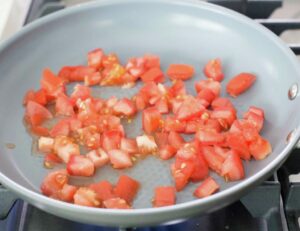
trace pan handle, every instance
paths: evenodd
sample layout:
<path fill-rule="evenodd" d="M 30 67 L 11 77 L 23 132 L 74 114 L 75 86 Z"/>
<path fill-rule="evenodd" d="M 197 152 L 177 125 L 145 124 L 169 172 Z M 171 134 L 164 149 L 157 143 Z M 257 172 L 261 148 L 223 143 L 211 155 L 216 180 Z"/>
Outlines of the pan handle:
<path fill-rule="evenodd" d="M 2 186 L 0 182 L 0 218 L 1 220 L 6 218 L 18 197 L 10 191 Z"/>

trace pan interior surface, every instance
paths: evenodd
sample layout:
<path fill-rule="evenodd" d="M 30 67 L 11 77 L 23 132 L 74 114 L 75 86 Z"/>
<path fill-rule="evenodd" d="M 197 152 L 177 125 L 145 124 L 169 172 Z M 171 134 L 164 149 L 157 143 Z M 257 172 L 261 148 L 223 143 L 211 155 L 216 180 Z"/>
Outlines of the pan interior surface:
<path fill-rule="evenodd" d="M 186 82 L 188 90 L 195 95 L 194 82 L 205 78 L 202 69 L 208 60 L 218 57 L 223 61 L 224 77 L 222 95 L 228 97 L 225 92 L 225 86 L 229 79 L 240 72 L 250 72 L 257 75 L 257 81 L 251 89 L 232 101 L 242 116 L 249 106 L 253 105 L 264 108 L 266 120 L 262 135 L 272 143 L 273 153 L 262 161 L 245 161 L 246 179 L 256 176 L 274 161 L 280 157 L 287 146 L 286 139 L 289 132 L 299 127 L 299 98 L 297 97 L 292 101 L 288 99 L 288 90 L 292 84 L 299 83 L 299 70 L 291 54 L 277 42 L 275 38 L 264 30 L 242 17 L 206 4 L 180 1 L 135 1 L 105 1 L 75 8 L 49 17 L 28 27 L 0 49 L 0 118 L 1 130 L 0 134 L 1 148 L 0 172 L 8 178 L 20 185 L 35 192 L 39 192 L 40 183 L 49 170 L 43 168 L 43 157 L 38 154 L 31 154 L 32 141 L 30 136 L 26 133 L 23 121 L 24 108 L 22 106 L 22 99 L 28 89 L 38 89 L 42 70 L 47 66 L 56 72 L 64 65 L 85 64 L 87 52 L 100 46 L 107 53 L 116 52 L 124 65 L 128 58 L 148 53 L 160 55 L 162 68 L 164 72 L 170 63 L 185 63 L 193 65 L 197 71 L 194 78 Z M 152 156 L 139 162 L 133 168 L 126 170 L 114 170 L 108 166 L 98 171 L 93 179 L 72 179 L 75 184 L 87 184 L 104 178 L 116 184 L 119 174 L 127 174 L 141 182 L 142 187 L 134 203 L 134 208 L 150 208 L 154 186 L 173 184 L 168 161 L 163 162 Z M 138 89 L 139 85 L 131 90 L 112 87 L 93 91 L 94 96 L 108 97 L 114 95 L 118 97 L 132 96 Z M 177 194 L 178 204 L 194 200 L 192 193 L 198 184 L 190 184 L 187 188 Z M 142 133 L 138 117 L 135 124 L 126 125 L 126 131 L 130 138 Z M 242 182 L 225 183 L 222 178 L 212 174 L 221 186 L 221 193 Z M 13 143 L 17 146 L 13 150 L 6 147 L 5 143 Z"/>

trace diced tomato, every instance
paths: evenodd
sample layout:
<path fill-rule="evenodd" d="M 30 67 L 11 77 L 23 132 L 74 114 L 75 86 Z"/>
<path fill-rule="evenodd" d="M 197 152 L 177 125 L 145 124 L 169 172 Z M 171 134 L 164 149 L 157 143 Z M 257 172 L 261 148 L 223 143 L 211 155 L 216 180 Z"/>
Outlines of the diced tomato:
<path fill-rule="evenodd" d="M 53 117 L 51 113 L 48 109 L 41 105 L 33 101 L 28 101 L 26 108 L 25 116 L 27 120 L 31 125 L 36 126 L 41 124 L 45 121 L 49 119 L 52 119 Z"/>
<path fill-rule="evenodd" d="M 66 184 L 64 184 L 63 188 L 57 193 L 54 195 L 52 196 L 55 198 L 59 200 L 61 200 L 67 202 L 73 202 L 74 198 L 73 200 L 75 194 L 78 189 L 77 187 L 72 185 Z"/>
<path fill-rule="evenodd" d="M 198 92 L 197 98 L 202 99 L 206 101 L 207 101 L 208 104 L 210 104 L 216 97 L 214 93 L 211 89 L 207 88 L 206 88 L 202 89 L 202 90 Z"/>
<path fill-rule="evenodd" d="M 58 171 L 51 172 L 44 178 L 40 188 L 42 193 L 47 196 L 51 196 L 53 195 L 62 189 L 64 185 L 68 182 L 68 175 L 66 171 L 67 170 L 56 170 Z"/>
<path fill-rule="evenodd" d="M 49 153 L 45 155 L 44 160 L 44 166 L 47 168 L 51 168 L 55 166 L 57 164 L 63 163 L 62 162 L 62 161 L 56 154 L 52 153 Z"/>
<path fill-rule="evenodd" d="M 230 108 L 217 108 L 213 110 L 210 115 L 211 118 L 216 119 L 220 122 L 221 121 L 225 121 L 225 123 L 220 123 L 223 128 L 227 130 L 229 128 L 236 118 L 236 114 L 235 110 L 234 110 Z"/>
<path fill-rule="evenodd" d="M 190 178 L 192 180 L 190 181 L 196 182 L 204 179 L 208 176 L 209 172 L 209 169 L 205 159 L 202 153 L 201 152 L 197 152 L 199 153 L 195 156 L 194 165 L 194 170 Z"/>
<path fill-rule="evenodd" d="M 113 150 L 108 151 L 108 156 L 109 154 L 110 161 L 113 166 L 113 168 L 118 169 L 122 169 L 127 168 L 132 166 L 133 164 L 132 160 L 129 154 L 126 152 L 122 150 L 115 149 Z"/>
<path fill-rule="evenodd" d="M 248 73 L 241 73 L 231 79 L 227 84 L 226 89 L 227 93 L 233 97 L 236 97 L 244 92 L 251 87 L 254 83 L 256 79 L 256 76 L 252 74 Z"/>
<path fill-rule="evenodd" d="M 79 129 L 82 128 L 82 122 L 74 116 L 75 117 L 72 117 L 68 118 L 69 126 L 71 132 L 75 132 Z"/>
<path fill-rule="evenodd" d="M 79 99 L 84 100 L 90 97 L 91 97 L 91 91 L 89 87 L 83 85 L 77 84 L 76 84 L 73 89 L 73 91 L 71 95 L 71 98 L 74 98 L 75 100 Z"/>
<path fill-rule="evenodd" d="M 226 142 L 229 148 L 230 147 L 232 149 L 237 151 L 241 158 L 245 160 L 249 160 L 250 158 L 250 154 L 248 146 L 242 134 L 240 133 L 236 133 L 228 132 L 226 136 Z"/>
<path fill-rule="evenodd" d="M 187 143 L 183 145 L 178 149 L 178 150 L 176 154 L 176 157 L 186 160 L 191 160 L 195 159 L 196 155 L 197 155 L 196 150 L 196 148 L 192 145 L 188 143 Z"/>
<path fill-rule="evenodd" d="M 76 68 L 76 66 L 63 66 L 58 73 L 58 77 L 62 79 L 63 81 L 68 82 L 71 74 Z"/>
<path fill-rule="evenodd" d="M 79 145 L 75 143 L 72 142 L 74 141 L 70 138 L 65 136 L 56 136 L 54 142 L 54 152 L 66 163 L 68 163 L 71 156 L 74 155 L 80 155 Z"/>
<path fill-rule="evenodd" d="M 230 152 L 230 149 L 215 145 L 214 148 L 215 153 L 218 155 L 224 160 L 227 158 Z"/>
<path fill-rule="evenodd" d="M 213 130 L 204 130 L 200 129 L 195 135 L 195 138 L 197 138 L 199 142 L 203 145 L 219 145 L 224 143 L 225 138 L 223 134 L 224 133 L 219 133 Z"/>
<path fill-rule="evenodd" d="M 247 120 L 239 120 L 238 122 L 241 130 L 240 131 L 243 135 L 246 141 L 249 142 L 256 140 L 259 136 L 259 133 L 256 126 L 251 122 Z"/>
<path fill-rule="evenodd" d="M 168 144 L 168 137 L 169 133 L 167 132 L 159 132 L 155 133 L 155 141 L 160 148 Z"/>
<path fill-rule="evenodd" d="M 176 154 L 177 150 L 177 149 L 170 145 L 167 144 L 159 148 L 159 157 L 164 160 L 167 160 L 171 158 Z"/>
<path fill-rule="evenodd" d="M 102 137 L 102 148 L 107 152 L 114 149 L 119 149 L 120 147 L 121 140 L 122 136 L 120 132 L 116 130 L 113 130 L 109 131 L 104 131 Z"/>
<path fill-rule="evenodd" d="M 213 109 L 214 110 L 218 108 L 230 108 L 234 109 L 234 107 L 231 101 L 227 98 L 218 97 L 217 99 L 216 97 L 216 99 L 212 101 L 211 105 Z"/>
<path fill-rule="evenodd" d="M 88 157 L 81 155 L 71 155 L 69 160 L 67 164 L 67 170 L 70 175 L 78 176 L 82 176 L 86 177 L 91 176 L 93 175 L 95 171 L 95 167 L 93 162 Z"/>
<path fill-rule="evenodd" d="M 100 84 L 101 80 L 102 80 L 102 76 L 100 72 L 95 72 L 89 75 L 86 75 L 84 78 L 84 85 L 87 86 L 92 86 Z"/>
<path fill-rule="evenodd" d="M 148 70 L 144 73 L 141 76 L 142 81 L 146 83 L 147 82 L 151 82 L 153 81 L 157 83 L 165 81 L 164 80 L 164 75 L 162 71 L 159 67 L 154 67 Z"/>
<path fill-rule="evenodd" d="M 114 189 L 114 194 L 118 197 L 122 198 L 123 199 L 129 204 L 131 204 L 137 193 L 140 187 L 140 183 L 134 179 L 126 175 L 121 175 Z"/>
<path fill-rule="evenodd" d="M 145 54 L 143 58 L 144 60 L 144 66 L 147 70 L 148 69 L 155 67 L 160 67 L 160 60 L 159 56 L 154 55 L 150 54 Z"/>
<path fill-rule="evenodd" d="M 217 98 L 220 95 L 221 87 L 220 83 L 217 81 L 215 81 L 211 79 L 207 79 L 205 80 L 201 80 L 197 82 L 196 82 L 195 86 L 197 93 L 204 89 L 208 88 L 209 89 L 214 93 Z"/>
<path fill-rule="evenodd" d="M 189 120 L 195 117 L 197 117 L 201 115 L 204 112 L 205 108 L 198 100 L 191 96 L 186 98 L 185 98 L 184 102 L 181 105 L 176 113 L 176 118 L 180 120 Z"/>
<path fill-rule="evenodd" d="M 133 81 L 137 80 L 145 71 L 145 60 L 142 58 L 130 58 L 128 61 L 128 62 L 125 67 L 129 74 L 134 77 Z"/>
<path fill-rule="evenodd" d="M 157 83 L 151 82 L 146 82 L 143 87 L 140 89 L 139 94 L 142 98 L 143 97 L 145 103 L 148 104 L 148 103 L 152 105 L 153 105 L 163 96 L 162 93 L 156 84 Z"/>
<path fill-rule="evenodd" d="M 96 150 L 92 150 L 87 153 L 86 156 L 88 158 L 92 161 L 96 169 L 103 166 L 109 162 L 109 157 L 108 155 L 103 149 L 99 148 Z"/>
<path fill-rule="evenodd" d="M 174 187 L 170 186 L 161 186 L 155 188 L 155 192 L 153 200 L 153 206 L 156 207 L 160 207 L 174 205 L 176 200 L 176 191 Z"/>
<path fill-rule="evenodd" d="M 193 66 L 185 64 L 172 64 L 168 67 L 167 71 L 167 75 L 171 78 L 169 79 L 176 80 L 185 80 L 189 79 L 194 75 L 195 71 Z"/>
<path fill-rule="evenodd" d="M 230 150 L 228 155 L 223 164 L 222 167 L 221 175 L 224 176 L 225 180 L 234 181 L 240 180 L 244 178 L 245 172 L 244 174 L 244 169 L 242 161 L 240 158 L 240 157 L 236 151 L 232 150 Z"/>
<path fill-rule="evenodd" d="M 123 138 L 121 140 L 120 149 L 130 154 L 136 154 L 138 153 L 138 149 L 137 144 L 135 139 Z"/>
<path fill-rule="evenodd" d="M 143 136 L 137 136 L 136 139 L 137 144 L 138 148 L 140 154 L 152 154 L 157 152 L 157 145 L 153 136 L 145 135 L 141 135 Z"/>
<path fill-rule="evenodd" d="M 55 109 L 56 115 L 71 116 L 73 116 L 75 113 L 73 108 L 73 104 L 72 104 L 67 96 L 60 94 L 62 95 L 58 96 L 55 102 Z"/>
<path fill-rule="evenodd" d="M 150 133 L 154 132 L 160 127 L 161 115 L 157 109 L 158 108 L 153 107 L 149 107 L 143 111 L 142 118 L 143 129 L 146 133 Z"/>
<path fill-rule="evenodd" d="M 29 128 L 31 133 L 38 136 L 49 136 L 49 132 L 48 128 L 41 126 L 30 126 L 30 128 Z"/>
<path fill-rule="evenodd" d="M 85 147 L 91 150 L 92 149 L 96 149 L 100 147 L 101 143 L 100 138 L 100 134 L 97 130 L 97 127 L 93 125 L 91 125 L 77 130 L 77 132 L 79 136 L 80 141 L 82 142 Z"/>
<path fill-rule="evenodd" d="M 146 101 L 145 103 L 144 97 L 139 94 L 137 94 L 134 98 L 135 104 L 138 111 L 140 111 L 144 109 L 147 105 Z"/>
<path fill-rule="evenodd" d="M 246 114 L 245 112 L 244 119 L 245 119 L 249 121 L 257 130 L 259 133 L 263 127 L 264 119 L 263 117 L 259 115 L 254 112 L 250 111 L 249 110 Z"/>
<path fill-rule="evenodd" d="M 111 53 L 103 57 L 102 61 L 102 65 L 106 68 L 108 68 L 114 66 L 115 64 L 119 64 L 119 60 L 118 56 L 114 53 Z"/>
<path fill-rule="evenodd" d="M 41 88 L 45 90 L 48 96 L 49 95 L 53 100 L 53 96 L 55 98 L 60 92 L 64 93 L 63 84 L 64 86 L 64 81 L 56 76 L 50 69 L 46 68 L 45 70 L 44 68 L 43 75 L 41 81 Z"/>
<path fill-rule="evenodd" d="M 39 151 L 44 152 L 44 153 L 51 152 L 53 150 L 54 144 L 54 139 L 49 137 L 40 137 L 38 141 L 38 147 Z"/>
<path fill-rule="evenodd" d="M 190 120 L 186 122 L 186 124 L 184 132 L 185 133 L 187 134 L 196 133 L 199 127 L 199 125 L 202 121 L 201 122 L 198 120 Z"/>
<path fill-rule="evenodd" d="M 104 200 L 103 203 L 105 207 L 105 208 L 114 209 L 131 209 L 131 207 L 127 204 L 125 200 L 120 198 L 112 198 L 110 199 Z"/>
<path fill-rule="evenodd" d="M 50 131 L 50 135 L 51 137 L 64 136 L 68 136 L 70 131 L 69 123 L 67 119 L 63 119 L 61 120 L 60 120 L 54 125 Z"/>
<path fill-rule="evenodd" d="M 199 124 L 201 125 L 197 128 L 200 130 L 200 129 L 208 131 L 208 130 L 213 131 L 217 133 L 221 132 L 222 131 L 222 127 L 220 123 L 215 119 L 208 119 L 206 120 L 205 120 L 203 124 Z"/>
<path fill-rule="evenodd" d="M 200 198 L 206 197 L 209 196 L 219 190 L 220 186 L 218 184 L 212 177 L 209 177 L 204 180 L 194 192 L 194 196 Z"/>
<path fill-rule="evenodd" d="M 250 141 L 249 148 L 250 152 L 253 157 L 257 160 L 261 160 L 263 159 L 272 152 L 272 148 L 270 143 L 265 139 L 263 137 L 259 137 L 258 139 L 251 142 Z"/>
<path fill-rule="evenodd" d="M 183 97 L 186 97 L 184 96 L 179 96 L 170 100 L 170 105 L 173 113 L 176 114 L 183 103 L 184 101 Z"/>
<path fill-rule="evenodd" d="M 102 72 L 102 77 L 100 85 L 102 86 L 111 85 L 118 85 L 122 84 L 122 77 L 126 72 L 125 68 L 121 65 L 117 63 L 112 64 L 114 65 L 105 68 Z"/>
<path fill-rule="evenodd" d="M 169 116 L 165 119 L 164 123 L 163 128 L 163 130 L 170 132 L 169 131 L 181 132 L 180 133 L 185 131 L 186 127 L 186 122 L 184 121 L 180 121 L 174 117 Z"/>
<path fill-rule="evenodd" d="M 265 118 L 264 115 L 264 110 L 260 108 L 254 106 L 250 106 L 248 110 L 248 112 L 250 112 L 254 113 L 259 116 L 263 118 L 263 119 Z M 244 115 L 244 117 L 247 117 L 247 111 Z"/>
<path fill-rule="evenodd" d="M 221 61 L 219 58 L 215 58 L 217 59 L 210 60 L 205 66 L 204 70 L 204 74 L 209 78 L 213 79 L 213 80 L 221 82 L 224 78 L 224 73 L 223 75 Z"/>
<path fill-rule="evenodd" d="M 185 143 L 185 141 L 181 135 L 179 133 L 171 131 L 169 134 L 168 139 L 168 143 L 175 148 L 178 149 Z"/>
<path fill-rule="evenodd" d="M 184 82 L 180 80 L 176 80 L 170 88 L 169 87 L 168 93 L 171 97 L 175 97 L 183 95 L 186 95 L 186 90 Z"/>
<path fill-rule="evenodd" d="M 221 175 L 222 171 L 222 166 L 224 161 L 223 157 L 219 156 L 215 151 L 213 147 L 209 146 L 203 146 L 202 148 L 202 152 L 205 159 L 208 165 L 208 167 L 220 175 Z"/>
<path fill-rule="evenodd" d="M 132 116 L 136 113 L 136 108 L 133 102 L 130 100 L 126 98 L 124 98 L 120 100 L 113 106 L 113 110 L 117 115 Z"/>
<path fill-rule="evenodd" d="M 89 52 L 88 53 L 88 66 L 93 68 L 98 69 L 102 66 L 102 62 L 104 57 L 104 53 L 102 49 L 98 48 L 93 50 Z"/>
<path fill-rule="evenodd" d="M 115 197 L 115 196 L 113 192 L 113 185 L 109 182 L 105 180 L 89 185 L 89 188 L 93 190 L 97 194 L 97 198 L 101 201 L 107 200 Z"/>
<path fill-rule="evenodd" d="M 47 104 L 47 95 L 45 90 L 44 89 L 40 89 L 37 91 L 29 90 L 26 94 L 24 98 L 23 103 L 25 106 L 28 102 L 29 101 L 33 101 L 44 106 Z"/>
<path fill-rule="evenodd" d="M 167 99 L 163 98 L 162 98 L 156 102 L 155 105 L 155 106 L 160 113 L 161 114 L 167 114 L 169 112 L 169 108 Z"/>
<path fill-rule="evenodd" d="M 80 66 L 74 66 L 71 70 L 68 77 L 68 81 L 73 82 L 85 81 L 84 80 L 87 75 L 88 76 L 93 75 L 96 71 L 96 69 L 91 67 L 86 66 L 82 66 L 78 65 Z"/>
<path fill-rule="evenodd" d="M 177 191 L 180 191 L 184 189 L 184 188 L 188 183 L 190 178 L 193 173 L 195 165 L 194 164 L 192 161 L 182 160 L 181 158 L 177 158 L 176 156 L 176 160 L 175 163 L 171 165 L 171 171 L 173 178 L 175 182 L 175 187 Z"/>
<path fill-rule="evenodd" d="M 76 192 L 74 195 L 74 204 L 91 207 L 99 207 L 101 204 L 100 200 L 98 200 L 97 195 L 95 191 L 89 188 L 85 187 L 80 187 Z"/>

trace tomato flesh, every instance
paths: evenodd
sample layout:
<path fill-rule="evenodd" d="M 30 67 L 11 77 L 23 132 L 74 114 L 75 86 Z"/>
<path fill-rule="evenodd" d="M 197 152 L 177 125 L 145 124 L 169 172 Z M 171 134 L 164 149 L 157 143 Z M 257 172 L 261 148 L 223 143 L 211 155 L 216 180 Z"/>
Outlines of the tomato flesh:
<path fill-rule="evenodd" d="M 227 93 L 233 97 L 236 97 L 244 92 L 250 88 L 254 83 L 256 79 L 256 76 L 252 74 L 248 73 L 241 73 L 231 79 L 228 83 L 226 87 L 226 89 Z"/>
<path fill-rule="evenodd" d="M 156 207 L 160 207 L 174 205 L 176 200 L 176 192 L 174 187 L 170 186 L 161 186 L 155 188 L 155 193 L 153 201 L 153 206 Z"/>
<path fill-rule="evenodd" d="M 220 186 L 218 184 L 212 177 L 209 177 L 201 183 L 199 187 L 195 190 L 194 195 L 195 197 L 202 198 L 209 196 L 219 190 Z"/>

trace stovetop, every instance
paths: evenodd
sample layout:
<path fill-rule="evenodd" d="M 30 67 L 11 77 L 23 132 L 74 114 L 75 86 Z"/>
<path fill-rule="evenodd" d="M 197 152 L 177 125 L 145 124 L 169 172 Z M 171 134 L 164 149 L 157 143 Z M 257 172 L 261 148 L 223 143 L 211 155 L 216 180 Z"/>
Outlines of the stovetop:
<path fill-rule="evenodd" d="M 151 227 L 122 229 L 120 230 L 151 231 L 197 231 L 201 230 L 214 231 L 242 231 L 300 231 L 300 174 L 300 149 L 295 149 L 281 168 L 270 178 L 238 201 L 224 208 L 209 214 L 196 217 L 188 220 Z M 67 230 L 78 231 L 115 231 L 121 229 L 113 228 L 103 227 L 80 223 L 64 219 L 44 212 L 21 200 L 14 201 L 14 195 L 0 185 L 0 231 L 38 231 L 42 230 L 53 231 L 63 231 Z M 246 15 L 256 20 L 271 30 L 278 35 L 282 34 L 285 30 L 291 30 L 300 29 L 300 20 L 294 19 L 269 19 L 269 16 L 277 9 L 282 6 L 282 0 L 210 0 L 210 2 L 230 8 Z M 38 18 L 64 8 L 75 3 L 81 2 L 84 0 L 33 0 L 25 22 L 28 23 Z M 300 54 L 300 45 L 290 44 L 289 45 L 296 55 Z"/>

